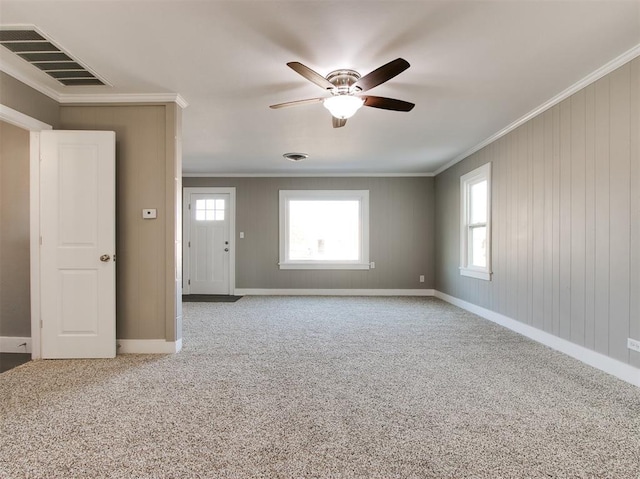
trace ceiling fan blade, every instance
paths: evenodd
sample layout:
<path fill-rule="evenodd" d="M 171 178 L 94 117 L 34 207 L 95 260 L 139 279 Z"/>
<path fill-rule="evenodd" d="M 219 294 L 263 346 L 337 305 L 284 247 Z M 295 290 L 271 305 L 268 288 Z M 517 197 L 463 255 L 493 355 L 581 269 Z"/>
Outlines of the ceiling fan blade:
<path fill-rule="evenodd" d="M 334 85 L 321 75 L 308 67 L 298 62 L 290 62 L 286 64 L 288 66 L 302 76 L 308 80 L 324 89 L 329 90 L 333 89 Z"/>
<path fill-rule="evenodd" d="M 345 126 L 347 119 L 340 119 L 333 117 L 332 116 L 333 128 L 339 128 Z"/>
<path fill-rule="evenodd" d="M 407 112 L 412 110 L 416 104 L 400 100 L 390 98 L 373 96 L 361 96 L 364 100 L 364 106 L 388 110 Z"/>
<path fill-rule="evenodd" d="M 325 99 L 321 98 L 314 98 L 312 99 L 307 99 L 288 102 L 273 105 L 269 105 L 271 109 L 276 109 L 288 107 L 305 105 L 310 104 L 320 103 Z"/>
<path fill-rule="evenodd" d="M 366 91 L 375 87 L 387 81 L 401 73 L 411 65 L 401 57 L 382 66 L 359 79 L 353 86 L 361 91 Z"/>

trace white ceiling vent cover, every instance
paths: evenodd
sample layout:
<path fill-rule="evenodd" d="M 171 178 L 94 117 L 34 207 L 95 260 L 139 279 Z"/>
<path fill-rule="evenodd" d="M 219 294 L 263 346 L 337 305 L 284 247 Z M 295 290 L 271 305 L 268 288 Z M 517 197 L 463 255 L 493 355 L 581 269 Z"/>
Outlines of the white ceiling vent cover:
<path fill-rule="evenodd" d="M 34 27 L 28 26 L 0 26 L 0 44 L 29 63 L 41 70 L 65 86 L 100 86 L 109 84 L 101 79 L 69 54 L 59 47 Z"/>

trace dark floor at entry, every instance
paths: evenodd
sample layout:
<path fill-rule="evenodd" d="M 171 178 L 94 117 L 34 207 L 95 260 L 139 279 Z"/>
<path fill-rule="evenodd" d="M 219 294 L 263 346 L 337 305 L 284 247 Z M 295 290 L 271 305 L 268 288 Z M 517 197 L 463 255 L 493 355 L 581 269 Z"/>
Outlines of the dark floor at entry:
<path fill-rule="evenodd" d="M 216 295 L 194 294 L 188 295 L 182 295 L 182 302 L 235 302 L 239 300 L 243 296 L 221 295 Z"/>
<path fill-rule="evenodd" d="M 0 373 L 7 371 L 27 362 L 31 360 L 31 354 L 25 353 L 0 353 Z"/>

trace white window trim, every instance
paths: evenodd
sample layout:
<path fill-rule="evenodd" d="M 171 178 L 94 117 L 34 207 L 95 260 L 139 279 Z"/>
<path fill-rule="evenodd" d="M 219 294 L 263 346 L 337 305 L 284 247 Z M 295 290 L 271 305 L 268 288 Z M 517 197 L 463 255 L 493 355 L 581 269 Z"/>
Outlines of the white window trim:
<path fill-rule="evenodd" d="M 492 273 L 491 268 L 491 164 L 490 162 L 460 177 L 460 192 L 461 196 L 460 205 L 460 275 L 490 281 Z M 469 192 L 472 185 L 485 180 L 487 181 L 487 216 L 486 220 L 487 236 L 487 263 L 486 267 L 482 268 L 475 266 L 469 265 L 469 249 L 470 245 L 469 236 Z"/>
<path fill-rule="evenodd" d="M 370 266 L 369 259 L 369 190 L 279 190 L 279 269 L 302 269 L 307 270 L 316 269 L 368 270 Z M 323 200 L 358 200 L 360 204 L 360 259 L 353 261 L 293 260 L 288 259 L 288 208 L 290 199 Z"/>

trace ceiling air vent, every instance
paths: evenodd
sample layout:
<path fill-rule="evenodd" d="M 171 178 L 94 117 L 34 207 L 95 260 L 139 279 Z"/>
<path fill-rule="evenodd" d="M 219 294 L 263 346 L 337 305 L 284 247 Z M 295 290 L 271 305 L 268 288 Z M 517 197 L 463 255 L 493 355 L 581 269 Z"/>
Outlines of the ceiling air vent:
<path fill-rule="evenodd" d="M 29 63 L 35 66 L 66 86 L 105 85 L 106 83 L 100 79 L 68 54 L 58 47 L 39 32 L 33 29 L 20 29 L 0 27 L 0 44 Z"/>
<path fill-rule="evenodd" d="M 304 153 L 300 153 L 290 152 L 292 153 L 287 153 L 283 154 L 283 157 L 291 161 L 297 162 L 306 159 L 309 155 Z"/>

